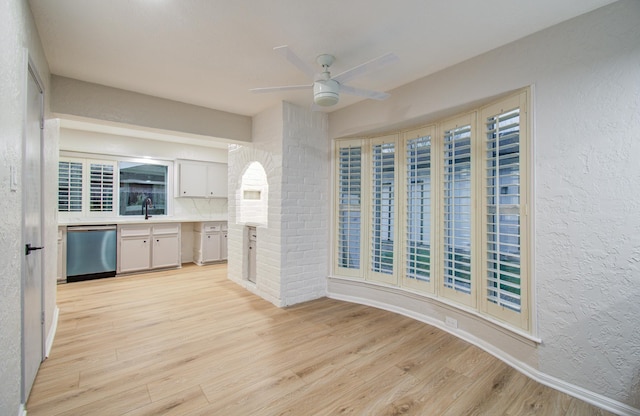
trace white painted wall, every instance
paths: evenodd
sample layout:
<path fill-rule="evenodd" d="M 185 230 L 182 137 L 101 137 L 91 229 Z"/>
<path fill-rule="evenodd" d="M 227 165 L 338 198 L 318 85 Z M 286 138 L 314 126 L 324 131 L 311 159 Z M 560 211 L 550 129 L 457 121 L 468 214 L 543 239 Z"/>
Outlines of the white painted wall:
<path fill-rule="evenodd" d="M 0 167 L 0 248 L 0 293 L 2 297 L 0 310 L 0 415 L 17 415 L 20 409 L 21 363 L 21 265 L 23 254 L 21 223 L 23 190 L 21 186 L 23 122 L 25 108 L 26 68 L 26 50 L 30 54 L 45 85 L 45 99 L 49 93 L 49 70 L 27 2 L 22 0 L 7 0 L 0 7 L 0 48 L 2 55 L 0 62 L 0 153 L 2 160 Z M 52 247 L 44 250 L 45 274 L 45 337 L 50 333 L 55 307 L 56 260 L 56 213 L 51 196 L 49 177 L 54 177 L 51 173 L 57 169 L 56 159 L 51 159 L 51 155 L 56 155 L 58 146 L 57 123 L 51 119 L 45 123 L 45 141 L 43 151 L 45 159 L 44 173 L 45 247 Z M 10 189 L 10 168 L 17 170 L 18 186 L 16 192 Z M 49 107 L 47 101 L 45 110 L 47 115 Z"/>
<path fill-rule="evenodd" d="M 335 138 L 402 125 L 414 125 L 474 102 L 529 85 L 534 85 L 535 211 L 535 289 L 537 328 L 543 343 L 520 360 L 534 366 L 540 376 L 563 384 L 574 392 L 583 389 L 597 399 L 609 400 L 640 410 L 640 214 L 640 176 L 638 166 L 640 149 L 640 1 L 623 0 L 535 34 L 394 90 L 390 99 L 383 103 L 367 101 L 330 114 L 330 136 Z M 496 346 L 512 356 L 521 356 L 518 343 Z M 494 341 L 487 336 L 483 341 L 491 345 Z"/>
<path fill-rule="evenodd" d="M 127 124 L 141 127 L 221 138 L 246 142 L 250 141 L 251 125 L 250 117 L 160 98 L 133 92 L 54 75 L 51 81 L 53 92 L 51 106 L 53 112 L 60 114 Z"/>
<path fill-rule="evenodd" d="M 328 174 L 329 148 L 327 117 L 324 113 L 313 113 L 306 109 L 285 102 L 254 117 L 253 124 L 253 146 L 236 146 L 229 153 L 229 249 L 228 274 L 230 279 L 279 306 L 285 306 L 320 297 L 326 293 L 326 278 L 328 271 Z M 246 226 L 238 214 L 242 203 L 242 178 L 252 162 L 259 162 L 266 172 L 268 185 L 268 208 L 267 223 L 257 226 L 257 269 L 256 284 L 247 281 L 247 243 Z"/>

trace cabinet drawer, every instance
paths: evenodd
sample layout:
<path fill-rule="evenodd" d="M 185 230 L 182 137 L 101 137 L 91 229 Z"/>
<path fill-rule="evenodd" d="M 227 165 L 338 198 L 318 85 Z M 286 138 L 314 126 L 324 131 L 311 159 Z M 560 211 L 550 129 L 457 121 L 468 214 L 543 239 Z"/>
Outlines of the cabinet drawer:
<path fill-rule="evenodd" d="M 180 231 L 180 224 L 154 224 L 153 227 L 153 235 L 159 235 L 178 234 Z"/>
<path fill-rule="evenodd" d="M 211 232 L 221 231 L 221 226 L 217 224 L 207 224 L 203 226 L 205 234 L 206 233 Z"/>
<path fill-rule="evenodd" d="M 123 237 L 137 237 L 150 236 L 151 232 L 150 226 L 146 225 L 128 225 L 120 227 L 120 235 Z"/>

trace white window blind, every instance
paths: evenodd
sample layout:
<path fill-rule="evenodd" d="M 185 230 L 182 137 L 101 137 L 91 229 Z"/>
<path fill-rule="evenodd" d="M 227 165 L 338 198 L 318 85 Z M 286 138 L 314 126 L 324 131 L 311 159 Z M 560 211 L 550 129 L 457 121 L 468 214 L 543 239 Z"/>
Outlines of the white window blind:
<path fill-rule="evenodd" d="M 521 311 L 521 288 L 520 197 L 520 108 L 485 118 L 486 138 L 485 146 L 486 156 L 486 218 L 487 226 L 486 235 L 487 299 L 491 302 L 517 312 Z"/>
<path fill-rule="evenodd" d="M 109 212 L 113 211 L 114 183 L 114 168 L 113 164 L 107 164 L 95 163 L 91 162 L 89 166 L 90 185 L 89 190 L 89 210 L 92 212 Z"/>
<path fill-rule="evenodd" d="M 394 238 L 395 216 L 395 141 L 378 143 L 372 146 L 371 207 L 371 271 L 387 275 L 392 275 L 394 270 Z"/>
<path fill-rule="evenodd" d="M 405 255 L 406 259 L 405 278 L 425 282 L 431 282 L 431 200 L 431 135 L 406 140 L 406 240 Z"/>
<path fill-rule="evenodd" d="M 361 145 L 347 145 L 338 149 L 339 164 L 338 169 L 338 206 L 337 233 L 338 237 L 337 252 L 337 263 L 338 267 L 350 269 L 360 269 L 361 210 L 362 150 Z"/>
<path fill-rule="evenodd" d="M 469 124 L 445 130 L 443 139 L 443 164 L 444 170 L 443 193 L 443 284 L 445 288 L 451 289 L 459 294 L 470 295 L 472 290 L 471 269 L 472 261 L 471 257 L 472 243 L 471 226 L 472 218 L 471 208 L 472 170 L 471 158 L 472 154 L 472 126 Z"/>
<path fill-rule="evenodd" d="M 531 330 L 531 260 L 530 188 L 531 184 L 528 100 L 528 90 L 523 90 L 518 93 L 435 124 L 393 134 L 365 139 L 344 139 L 336 141 L 335 166 L 335 277 L 358 277 L 408 290 L 413 294 L 426 293 L 430 298 L 446 300 L 447 305 L 459 305 L 489 319 L 527 331 Z"/>
<path fill-rule="evenodd" d="M 83 164 L 80 162 L 64 161 L 59 161 L 58 176 L 58 211 L 63 212 L 82 212 L 82 193 L 83 171 Z"/>

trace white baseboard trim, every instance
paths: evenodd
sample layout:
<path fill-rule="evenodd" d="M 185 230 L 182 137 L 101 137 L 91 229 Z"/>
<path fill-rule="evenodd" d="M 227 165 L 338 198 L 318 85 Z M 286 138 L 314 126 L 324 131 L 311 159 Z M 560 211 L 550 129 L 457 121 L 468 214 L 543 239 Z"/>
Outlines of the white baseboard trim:
<path fill-rule="evenodd" d="M 336 293 L 328 292 L 327 297 L 338 300 L 365 305 L 393 312 L 425 323 L 434 326 L 478 347 L 539 383 L 562 392 L 613 413 L 623 416 L 640 416 L 640 409 L 634 408 L 623 403 L 567 382 L 542 372 L 515 358 L 491 344 L 465 331 L 445 325 L 442 321 L 416 311 L 406 309 L 393 305 L 374 300 Z"/>
<path fill-rule="evenodd" d="M 20 404 L 19 413 L 18 411 L 18 416 L 27 416 L 27 411 L 24 403 Z"/>
<path fill-rule="evenodd" d="M 48 333 L 45 345 L 45 359 L 49 357 L 57 329 L 59 314 L 59 308 L 56 306 L 54 310 L 54 313 L 51 326 Z"/>

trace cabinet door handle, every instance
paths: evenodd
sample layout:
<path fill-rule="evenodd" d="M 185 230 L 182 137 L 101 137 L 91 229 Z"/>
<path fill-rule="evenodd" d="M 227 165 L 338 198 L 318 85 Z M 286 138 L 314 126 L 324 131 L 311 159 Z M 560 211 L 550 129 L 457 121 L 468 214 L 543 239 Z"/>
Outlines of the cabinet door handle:
<path fill-rule="evenodd" d="M 27 243 L 25 246 L 25 255 L 30 255 L 31 251 L 41 250 L 44 248 L 43 246 L 37 247 L 36 246 L 32 246 L 31 243 Z"/>

